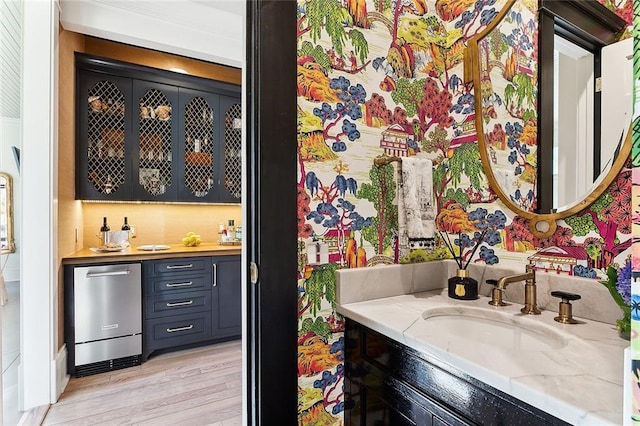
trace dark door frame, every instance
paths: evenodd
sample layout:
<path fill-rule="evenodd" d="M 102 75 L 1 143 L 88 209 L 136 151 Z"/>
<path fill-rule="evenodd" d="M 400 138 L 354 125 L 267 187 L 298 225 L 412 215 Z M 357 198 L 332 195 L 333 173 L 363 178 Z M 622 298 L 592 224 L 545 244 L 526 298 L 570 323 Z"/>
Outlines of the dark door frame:
<path fill-rule="evenodd" d="M 297 249 L 296 178 L 297 174 L 296 121 L 296 2 L 291 0 L 247 0 L 247 46 L 245 82 L 246 128 L 246 221 L 247 227 L 246 238 L 247 261 L 259 265 L 259 278 L 257 284 L 247 283 L 247 318 L 245 334 L 247 341 L 247 379 L 245 386 L 249 425 L 295 425 L 297 421 Z"/>

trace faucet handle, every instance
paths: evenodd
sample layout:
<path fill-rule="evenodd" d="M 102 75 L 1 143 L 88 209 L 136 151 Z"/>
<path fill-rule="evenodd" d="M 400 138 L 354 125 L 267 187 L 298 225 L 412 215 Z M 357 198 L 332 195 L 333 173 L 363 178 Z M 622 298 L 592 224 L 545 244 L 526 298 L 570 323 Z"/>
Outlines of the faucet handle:
<path fill-rule="evenodd" d="M 563 299 L 563 302 L 565 302 L 569 303 L 569 301 L 573 301 L 581 299 L 581 296 L 578 294 L 561 291 L 551 291 L 551 296 Z"/>
<path fill-rule="evenodd" d="M 581 299 L 581 295 L 562 291 L 552 291 L 550 296 L 561 298 L 561 301 L 559 307 L 559 315 L 554 318 L 554 320 L 561 323 L 570 324 L 574 324 L 579 323 L 572 316 L 572 306 L 570 302 Z"/>
<path fill-rule="evenodd" d="M 504 302 L 502 296 L 503 296 L 502 289 L 497 288 L 498 280 L 492 279 L 487 279 L 486 283 L 494 286 L 491 292 L 491 299 L 488 303 L 493 306 L 507 306 L 507 303 Z"/>

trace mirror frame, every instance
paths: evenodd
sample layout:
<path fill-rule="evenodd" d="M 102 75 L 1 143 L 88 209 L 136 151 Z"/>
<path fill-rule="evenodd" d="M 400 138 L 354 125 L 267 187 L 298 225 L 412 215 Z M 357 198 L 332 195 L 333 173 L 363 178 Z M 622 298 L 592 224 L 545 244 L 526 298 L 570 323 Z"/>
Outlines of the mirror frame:
<path fill-rule="evenodd" d="M 3 177 L 6 181 L 6 188 L 7 222 L 7 241 L 8 249 L 0 249 L 0 254 L 5 254 L 14 253 L 16 250 L 13 229 L 13 184 L 11 175 L 5 172 L 0 172 L 0 177 Z"/>
<path fill-rule="evenodd" d="M 505 15 L 510 11 L 516 0 L 508 0 L 503 8 L 486 28 L 468 41 L 464 54 L 464 76 L 465 82 L 473 82 L 474 91 L 475 121 L 479 150 L 485 174 L 491 187 L 505 206 L 518 215 L 524 217 L 529 220 L 529 228 L 532 234 L 539 238 L 547 238 L 554 234 L 557 228 L 556 221 L 575 214 L 587 208 L 600 197 L 616 178 L 629 158 L 631 152 L 633 123 L 630 123 L 627 134 L 611 167 L 604 178 L 599 179 L 599 181 L 585 197 L 563 211 L 551 213 L 537 213 L 523 210 L 514 204 L 504 192 L 498 183 L 491 167 L 484 135 L 484 124 L 482 116 L 482 100 L 475 88 L 480 88 L 480 76 L 478 42 L 485 37 L 501 23 Z"/>

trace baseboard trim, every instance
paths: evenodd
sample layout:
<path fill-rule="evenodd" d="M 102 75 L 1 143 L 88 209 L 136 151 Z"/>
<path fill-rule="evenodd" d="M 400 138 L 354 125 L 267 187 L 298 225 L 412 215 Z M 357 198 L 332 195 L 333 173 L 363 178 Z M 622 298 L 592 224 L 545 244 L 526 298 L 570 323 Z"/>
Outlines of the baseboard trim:
<path fill-rule="evenodd" d="M 35 407 L 25 412 L 19 421 L 17 426 L 38 426 L 43 424 L 47 413 L 51 405 L 47 404 L 41 406 Z"/>
<path fill-rule="evenodd" d="M 54 395 L 53 402 L 57 402 L 58 399 L 66 387 L 69 381 L 70 377 L 67 373 L 67 357 L 68 355 L 66 345 L 65 343 L 58 352 L 56 357 L 54 361 L 54 371 L 55 379 L 53 382 L 55 386 L 53 397 Z"/>

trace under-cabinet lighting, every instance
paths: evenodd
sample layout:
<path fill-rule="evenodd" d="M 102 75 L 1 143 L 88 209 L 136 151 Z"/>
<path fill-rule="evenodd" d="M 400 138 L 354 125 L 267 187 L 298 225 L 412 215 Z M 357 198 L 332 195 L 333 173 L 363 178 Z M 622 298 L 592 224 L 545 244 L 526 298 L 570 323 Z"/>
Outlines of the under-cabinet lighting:
<path fill-rule="evenodd" d="M 187 71 L 181 68 L 173 67 L 175 68 L 169 68 L 169 71 L 171 71 L 183 74 L 190 74 Z"/>

